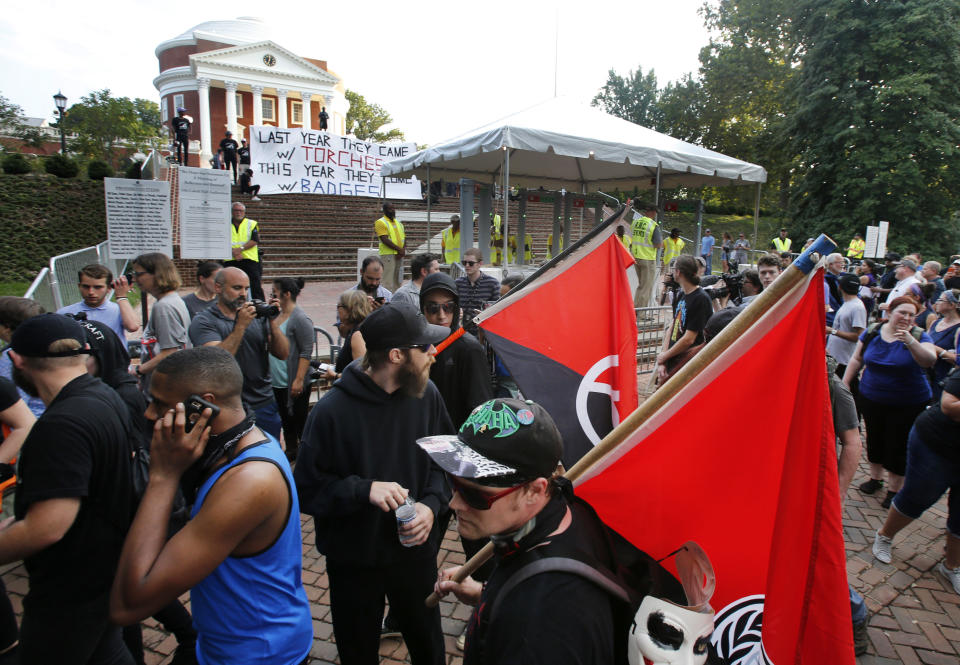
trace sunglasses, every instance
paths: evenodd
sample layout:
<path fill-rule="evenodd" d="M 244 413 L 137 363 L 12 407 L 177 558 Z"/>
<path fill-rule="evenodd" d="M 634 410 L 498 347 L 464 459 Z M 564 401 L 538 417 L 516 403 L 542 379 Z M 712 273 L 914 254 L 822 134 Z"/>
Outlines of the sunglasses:
<path fill-rule="evenodd" d="M 414 345 L 400 346 L 394 348 L 405 349 L 418 349 L 424 353 L 428 353 L 430 349 L 433 346 L 430 342 L 425 344 Z"/>
<path fill-rule="evenodd" d="M 425 304 L 425 311 L 431 315 L 438 314 L 441 310 L 449 315 L 454 312 L 456 308 L 456 303 L 453 301 L 448 301 L 443 303 L 437 303 L 433 302 Z"/>
<path fill-rule="evenodd" d="M 478 264 L 480 262 L 476 261 L 466 261 L 466 260 L 461 263 L 465 266 L 470 267 L 471 267 Z"/>
<path fill-rule="evenodd" d="M 485 493 L 478 489 L 465 484 L 458 478 L 449 474 L 445 474 L 447 478 L 452 490 L 458 493 L 463 501 L 470 507 L 482 511 L 490 509 L 495 502 L 508 495 L 526 486 L 526 482 L 491 495 Z"/>
<path fill-rule="evenodd" d="M 149 272 L 147 271 L 132 271 L 132 275 L 136 278 L 142 275 L 149 274 Z"/>

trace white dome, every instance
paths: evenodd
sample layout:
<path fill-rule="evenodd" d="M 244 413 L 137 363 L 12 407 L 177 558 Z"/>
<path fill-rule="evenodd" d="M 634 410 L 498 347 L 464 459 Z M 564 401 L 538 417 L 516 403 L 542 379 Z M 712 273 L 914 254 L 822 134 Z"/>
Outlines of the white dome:
<path fill-rule="evenodd" d="M 163 42 L 156 48 L 156 55 L 173 46 L 195 44 L 197 39 L 201 39 L 233 45 L 238 45 L 263 41 L 272 39 L 273 29 L 264 19 L 254 17 L 239 17 L 234 20 L 221 20 L 207 21 L 194 26 L 178 36 Z"/>

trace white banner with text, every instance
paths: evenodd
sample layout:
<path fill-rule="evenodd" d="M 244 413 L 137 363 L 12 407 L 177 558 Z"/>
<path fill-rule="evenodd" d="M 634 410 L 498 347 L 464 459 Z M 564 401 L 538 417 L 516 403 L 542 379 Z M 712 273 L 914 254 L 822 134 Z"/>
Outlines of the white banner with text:
<path fill-rule="evenodd" d="M 312 131 L 295 128 L 280 128 L 268 126 L 250 127 L 252 182 L 261 186 L 260 194 L 305 193 L 350 196 L 381 197 L 383 184 L 380 173 L 382 165 L 396 158 L 404 157 L 416 151 L 416 144 L 412 142 L 381 144 L 360 140 L 323 131 Z M 386 199 L 421 199 L 420 182 L 415 178 L 406 179 L 386 178 Z"/>

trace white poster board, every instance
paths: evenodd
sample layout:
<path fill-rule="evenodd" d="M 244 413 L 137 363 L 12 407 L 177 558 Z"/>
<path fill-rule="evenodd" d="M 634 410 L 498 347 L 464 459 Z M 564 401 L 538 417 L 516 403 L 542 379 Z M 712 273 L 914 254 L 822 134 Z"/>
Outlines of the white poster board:
<path fill-rule="evenodd" d="M 143 253 L 161 252 L 172 258 L 173 252 L 170 207 L 170 184 L 164 181 L 136 180 L 120 178 L 104 178 L 108 240 L 110 255 L 114 258 L 133 258 Z"/>
<path fill-rule="evenodd" d="M 880 221 L 878 225 L 879 229 L 877 251 L 877 257 L 883 257 L 887 252 L 887 243 L 889 228 L 889 221 Z"/>
<path fill-rule="evenodd" d="M 231 217 L 231 176 L 229 171 L 187 167 L 180 167 L 178 171 L 178 185 L 180 220 L 180 257 L 186 259 L 231 259 L 230 221 Z"/>
<path fill-rule="evenodd" d="M 879 236 L 879 226 L 867 226 L 866 233 L 865 242 L 864 257 L 869 258 L 877 258 L 882 256 L 877 253 L 877 249 Z"/>
<path fill-rule="evenodd" d="M 326 132 L 264 126 L 252 126 L 250 130 L 251 167 L 254 172 L 253 183 L 261 186 L 260 194 L 305 193 L 350 196 L 379 197 L 383 195 L 380 171 L 383 164 L 416 151 L 416 144 L 412 142 L 380 144 Z M 404 179 L 388 178 L 386 182 L 386 199 L 422 199 L 420 184 L 416 178 Z"/>

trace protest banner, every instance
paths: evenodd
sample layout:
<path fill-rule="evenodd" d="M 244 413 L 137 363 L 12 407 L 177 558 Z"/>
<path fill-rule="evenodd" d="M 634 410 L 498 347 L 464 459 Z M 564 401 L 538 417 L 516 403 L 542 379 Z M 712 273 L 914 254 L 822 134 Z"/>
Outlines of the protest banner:
<path fill-rule="evenodd" d="M 397 158 L 404 157 L 416 151 L 416 144 L 412 142 L 381 144 L 322 131 L 264 126 L 250 127 L 251 168 L 254 172 L 255 181 L 261 185 L 260 194 L 304 193 L 349 196 L 382 197 L 384 182 L 380 173 L 383 164 Z M 421 199 L 420 182 L 412 177 L 408 179 L 386 178 L 386 197 L 393 199 Z"/>

